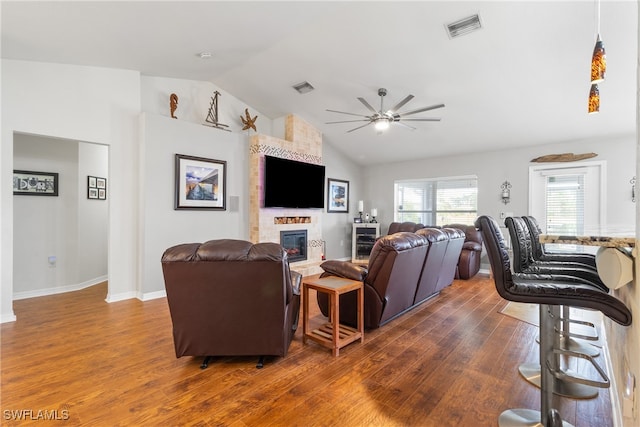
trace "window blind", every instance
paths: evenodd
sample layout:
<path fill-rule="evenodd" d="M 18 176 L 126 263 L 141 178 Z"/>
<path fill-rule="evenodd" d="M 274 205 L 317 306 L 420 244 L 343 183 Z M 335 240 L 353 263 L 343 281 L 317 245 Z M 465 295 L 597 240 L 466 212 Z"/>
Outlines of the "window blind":
<path fill-rule="evenodd" d="M 401 222 L 410 221 L 427 225 L 443 225 L 453 223 L 473 224 L 477 216 L 477 177 L 466 177 L 464 178 L 444 178 L 410 181 L 402 181 L 396 182 L 396 205 L 395 220 Z"/>
<path fill-rule="evenodd" d="M 553 235 L 584 235 L 585 183 L 584 174 L 577 174 L 575 175 L 555 175 L 546 177 L 546 233 Z"/>

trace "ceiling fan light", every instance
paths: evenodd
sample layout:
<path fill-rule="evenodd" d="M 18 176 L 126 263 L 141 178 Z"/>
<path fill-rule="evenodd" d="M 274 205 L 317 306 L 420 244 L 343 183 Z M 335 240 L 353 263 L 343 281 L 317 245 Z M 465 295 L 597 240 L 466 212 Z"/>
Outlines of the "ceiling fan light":
<path fill-rule="evenodd" d="M 383 118 L 376 120 L 374 126 L 376 130 L 381 131 L 385 130 L 389 128 L 389 122 L 387 119 Z"/>
<path fill-rule="evenodd" d="M 598 34 L 592 57 L 591 70 L 591 83 L 597 83 L 602 81 L 605 79 L 606 65 L 606 54 L 604 46 L 599 34 Z"/>
<path fill-rule="evenodd" d="M 589 95 L 588 106 L 588 114 L 599 113 L 600 102 L 599 91 L 597 84 L 592 84 Z"/>

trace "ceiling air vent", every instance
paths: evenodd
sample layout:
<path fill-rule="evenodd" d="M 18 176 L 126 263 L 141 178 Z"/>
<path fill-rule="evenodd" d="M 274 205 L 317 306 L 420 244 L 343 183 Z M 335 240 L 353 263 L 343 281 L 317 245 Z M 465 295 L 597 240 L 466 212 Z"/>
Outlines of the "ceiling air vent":
<path fill-rule="evenodd" d="M 301 94 L 304 94 L 312 91 L 314 88 L 309 82 L 305 81 L 300 83 L 293 86 L 293 88 Z"/>
<path fill-rule="evenodd" d="M 448 34 L 451 39 L 467 34 L 478 29 L 482 28 L 481 22 L 478 14 L 474 14 L 474 15 L 467 17 L 452 23 L 446 25 L 447 30 Z"/>

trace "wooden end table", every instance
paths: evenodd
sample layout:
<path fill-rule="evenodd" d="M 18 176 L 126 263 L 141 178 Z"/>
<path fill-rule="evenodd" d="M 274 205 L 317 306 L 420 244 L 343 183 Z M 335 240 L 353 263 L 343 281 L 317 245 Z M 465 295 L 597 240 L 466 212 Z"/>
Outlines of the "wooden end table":
<path fill-rule="evenodd" d="M 341 348 L 357 340 L 364 343 L 364 299 L 362 282 L 333 276 L 321 278 L 303 280 L 303 343 L 310 339 L 332 350 L 333 356 L 338 356 Z M 310 332 L 309 317 L 309 288 L 329 295 L 329 322 Z M 357 327 L 354 328 L 339 323 L 339 305 L 340 295 L 352 291 L 357 291 Z"/>

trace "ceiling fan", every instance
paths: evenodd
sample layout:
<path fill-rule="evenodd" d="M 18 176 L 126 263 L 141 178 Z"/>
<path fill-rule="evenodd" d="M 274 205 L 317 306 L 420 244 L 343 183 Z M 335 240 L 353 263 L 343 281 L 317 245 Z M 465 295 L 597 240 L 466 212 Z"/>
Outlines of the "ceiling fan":
<path fill-rule="evenodd" d="M 357 122 L 368 122 L 346 132 L 352 132 L 356 130 L 372 124 L 378 131 L 382 131 L 388 128 L 391 123 L 397 123 L 413 130 L 416 128 L 403 122 L 412 121 L 440 121 L 440 118 L 405 118 L 414 114 L 444 107 L 444 104 L 438 104 L 402 113 L 397 111 L 413 98 L 413 95 L 409 95 L 392 108 L 388 110 L 384 110 L 384 97 L 387 93 L 387 89 L 381 88 L 377 91 L 380 98 L 380 110 L 376 111 L 363 97 L 356 98 L 372 113 L 370 116 L 328 109 L 326 111 L 362 117 L 357 120 L 350 120 L 326 122 L 326 124 L 348 123 Z"/>

